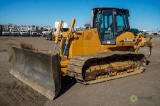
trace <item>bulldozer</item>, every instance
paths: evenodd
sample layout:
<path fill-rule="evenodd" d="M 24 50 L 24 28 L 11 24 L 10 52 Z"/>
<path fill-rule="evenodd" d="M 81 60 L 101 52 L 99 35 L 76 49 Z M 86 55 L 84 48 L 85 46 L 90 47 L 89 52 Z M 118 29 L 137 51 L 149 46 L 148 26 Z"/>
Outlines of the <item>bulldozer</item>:
<path fill-rule="evenodd" d="M 73 17 L 68 31 L 60 34 L 60 30 L 62 26 L 63 22 L 61 19 L 56 33 L 56 37 L 54 43 L 54 49 L 48 53 L 40 52 L 36 46 L 32 44 L 21 43 L 19 47 L 15 46 L 11 46 L 9 50 L 9 60 L 12 64 L 10 72 L 12 75 L 43 95 L 52 100 L 57 96 L 60 91 L 62 86 L 61 81 L 63 76 L 69 76 L 76 79 L 77 82 L 88 85 L 102 82 L 114 79 L 120 78 L 137 74 L 142 73 L 145 69 L 145 67 L 148 63 L 154 43 L 152 39 L 146 40 L 140 32 L 135 38 L 132 32 L 130 32 L 129 17 L 129 10 L 120 8 L 105 8 L 94 8 L 90 11 L 92 11 L 91 25 L 88 29 L 78 31 L 74 31 L 74 25 L 76 20 Z M 58 40 L 60 37 L 60 41 Z"/>

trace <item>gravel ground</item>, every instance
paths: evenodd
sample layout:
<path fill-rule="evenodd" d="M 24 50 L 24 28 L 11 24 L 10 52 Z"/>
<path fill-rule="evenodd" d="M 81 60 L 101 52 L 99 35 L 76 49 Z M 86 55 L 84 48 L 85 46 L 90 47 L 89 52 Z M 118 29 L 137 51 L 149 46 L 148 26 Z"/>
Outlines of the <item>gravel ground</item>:
<path fill-rule="evenodd" d="M 54 41 L 47 41 L 42 37 L 0 37 L 0 99 L 0 106 L 26 106 L 30 105 L 35 106 L 44 106 L 42 105 L 49 106 L 70 106 L 74 105 L 79 106 L 98 106 L 96 105 L 105 106 L 126 106 L 130 105 L 139 106 L 160 106 L 160 50 L 160 36 L 154 36 L 153 38 L 155 45 L 153 49 L 152 56 L 150 59 L 150 64 L 146 67 L 146 71 L 144 73 L 128 77 L 118 79 L 92 85 L 85 85 L 78 83 L 73 79 L 67 78 L 68 77 L 63 78 L 62 83 L 62 89 L 59 95 L 55 100 L 51 101 L 46 98 L 18 80 L 8 73 L 10 69 L 10 65 L 8 62 L 7 44 L 12 43 L 19 45 L 20 42 L 32 43 L 42 51 L 53 50 Z M 132 102 L 130 99 L 132 96 Z"/>

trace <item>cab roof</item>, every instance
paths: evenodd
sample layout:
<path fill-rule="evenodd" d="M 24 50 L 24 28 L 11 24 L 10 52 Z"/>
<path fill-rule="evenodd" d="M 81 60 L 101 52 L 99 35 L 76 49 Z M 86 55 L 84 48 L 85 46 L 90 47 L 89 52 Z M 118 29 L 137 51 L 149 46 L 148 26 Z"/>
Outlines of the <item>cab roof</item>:
<path fill-rule="evenodd" d="M 120 8 L 108 7 L 96 7 L 98 8 L 94 8 L 91 10 L 103 9 L 101 10 L 105 9 L 118 10 L 129 11 L 128 9 Z"/>

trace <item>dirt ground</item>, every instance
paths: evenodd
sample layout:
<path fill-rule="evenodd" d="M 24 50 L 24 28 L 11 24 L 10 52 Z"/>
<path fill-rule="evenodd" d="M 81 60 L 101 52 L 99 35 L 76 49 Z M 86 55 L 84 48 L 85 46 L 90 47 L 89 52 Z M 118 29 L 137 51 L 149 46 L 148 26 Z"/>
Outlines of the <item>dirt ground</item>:
<path fill-rule="evenodd" d="M 18 80 L 8 73 L 8 72 L 10 69 L 10 65 L 8 61 L 8 57 L 7 48 L 8 43 L 13 43 L 18 45 L 21 42 L 27 42 L 36 44 L 36 45 L 38 48 L 41 44 L 42 46 L 43 47 L 47 49 L 51 49 L 46 46 L 50 44 L 46 44 L 51 42 L 40 42 L 44 40 L 45 41 L 44 38 L 40 38 L 39 41 L 35 39 L 37 39 L 37 38 L 17 37 L 0 37 L 0 99 L 0 106 L 24 106 L 22 105 L 29 106 L 29 105 L 36 106 L 40 106 L 44 105 L 47 100 L 47 98 L 45 97 L 33 90 L 29 87 Z"/>
<path fill-rule="evenodd" d="M 35 44 L 36 47 L 40 48 L 40 50 L 45 52 L 49 50 L 53 50 L 54 42 L 50 41 L 46 41 L 44 37 L 4 37 L 0 36 L 0 106 L 30 106 L 28 105 L 37 106 L 69 106 L 73 105 L 82 106 L 80 105 L 89 106 L 98 106 L 96 105 L 105 106 L 122 106 L 127 105 L 144 106 L 160 106 L 160 50 L 160 36 L 154 36 L 153 38 L 155 45 L 153 49 L 152 56 L 150 59 L 150 64 L 146 67 L 146 71 L 144 73 L 133 76 L 123 78 L 104 82 L 92 85 L 85 85 L 78 83 L 73 79 L 65 78 L 62 79 L 62 89 L 60 93 L 56 99 L 52 101 L 49 100 L 45 97 L 32 89 L 18 80 L 8 73 L 11 67 L 8 61 L 7 44 L 15 44 L 19 45 L 20 42 L 30 43 Z M 138 99 L 136 102 L 130 101 L 130 96 L 135 95 Z"/>

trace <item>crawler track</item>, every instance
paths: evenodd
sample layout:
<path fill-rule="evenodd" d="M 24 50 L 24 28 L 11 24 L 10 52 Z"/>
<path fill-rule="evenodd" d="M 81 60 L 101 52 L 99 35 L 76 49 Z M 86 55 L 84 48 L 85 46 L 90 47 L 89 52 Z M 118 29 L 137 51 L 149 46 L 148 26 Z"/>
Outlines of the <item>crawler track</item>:
<path fill-rule="evenodd" d="M 105 81 L 119 78 L 137 74 L 143 72 L 145 68 L 146 62 L 145 56 L 143 54 L 131 52 L 119 51 L 114 51 L 116 52 L 100 53 L 90 55 L 76 56 L 74 58 L 70 59 L 70 61 L 67 68 L 67 75 L 74 77 L 80 82 L 84 84 L 92 84 L 101 82 Z"/>

